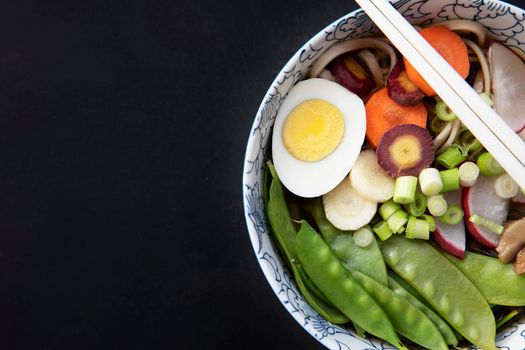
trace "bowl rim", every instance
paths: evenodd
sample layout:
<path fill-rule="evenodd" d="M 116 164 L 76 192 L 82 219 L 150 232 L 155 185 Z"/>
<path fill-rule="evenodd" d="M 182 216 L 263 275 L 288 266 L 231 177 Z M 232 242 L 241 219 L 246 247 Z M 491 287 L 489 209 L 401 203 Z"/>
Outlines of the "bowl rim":
<path fill-rule="evenodd" d="M 324 27 L 300 46 L 282 68 L 271 82 L 258 107 L 251 125 L 243 160 L 242 192 L 243 200 L 243 208 L 245 221 L 253 251 L 257 259 L 259 266 L 263 273 L 267 283 L 269 284 L 276 297 L 287 312 L 309 335 L 328 348 L 331 342 L 329 337 L 319 338 L 315 336 L 314 332 L 303 324 L 301 318 L 301 313 L 297 312 L 292 312 L 286 307 L 285 300 L 279 295 L 280 291 L 280 286 L 273 277 L 274 271 L 269 264 L 264 264 L 258 259 L 257 248 L 258 240 L 256 231 L 248 215 L 248 207 L 249 189 L 247 186 L 248 180 L 252 175 L 249 168 L 248 155 L 252 154 L 258 145 L 254 142 L 253 133 L 258 123 L 257 116 L 259 116 L 264 108 L 264 104 L 272 95 L 274 87 L 282 80 L 290 70 L 299 60 L 302 51 L 309 48 L 309 46 L 314 47 L 325 39 L 326 32 L 334 28 L 342 21 L 348 18 L 357 16 L 357 14 L 363 11 L 359 6 L 357 8 L 339 17 Z M 501 0 L 490 0 L 491 4 L 507 6 L 510 10 L 522 14 L 525 18 L 525 9 Z M 394 4 L 403 0 L 388 0 Z M 467 0 L 471 3 L 477 0 Z"/>

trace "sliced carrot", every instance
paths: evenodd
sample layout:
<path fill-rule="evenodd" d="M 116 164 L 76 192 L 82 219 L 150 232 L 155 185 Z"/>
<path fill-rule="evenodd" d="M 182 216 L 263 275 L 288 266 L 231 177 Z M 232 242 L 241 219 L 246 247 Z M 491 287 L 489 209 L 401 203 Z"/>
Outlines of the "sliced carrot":
<path fill-rule="evenodd" d="M 425 128 L 427 120 L 427 111 L 422 101 L 413 106 L 403 106 L 398 104 L 388 96 L 387 88 L 385 87 L 372 95 L 365 104 L 366 114 L 366 135 L 367 139 L 372 146 L 376 148 L 382 136 L 385 132 L 398 125 L 403 124 L 414 124 Z"/>
<path fill-rule="evenodd" d="M 470 64 L 466 45 L 458 34 L 443 26 L 436 26 L 423 29 L 419 32 L 429 43 L 463 78 L 466 78 L 469 72 Z M 405 57 L 404 61 L 408 77 L 414 83 L 428 96 L 432 96 L 436 95 L 435 91 L 432 88 L 415 69 Z"/>

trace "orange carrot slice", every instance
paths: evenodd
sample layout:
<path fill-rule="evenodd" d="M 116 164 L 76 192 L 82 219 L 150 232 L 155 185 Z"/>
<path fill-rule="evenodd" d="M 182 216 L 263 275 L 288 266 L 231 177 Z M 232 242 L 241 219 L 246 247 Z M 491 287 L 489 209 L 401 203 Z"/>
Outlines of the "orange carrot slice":
<path fill-rule="evenodd" d="M 366 103 L 365 107 L 366 111 L 366 135 L 367 139 L 372 146 L 376 148 L 382 136 L 385 132 L 398 125 L 403 124 L 414 124 L 424 128 L 426 127 L 427 117 L 427 111 L 422 101 L 413 106 L 403 106 L 398 104 L 388 96 L 387 88 L 385 87 L 372 95 Z"/>
<path fill-rule="evenodd" d="M 419 32 L 429 43 L 464 79 L 468 76 L 470 66 L 467 48 L 461 37 L 449 29 L 443 26 L 436 26 L 423 29 Z M 435 91 L 432 88 L 421 76 L 405 57 L 404 60 L 407 74 L 410 80 L 414 83 L 428 96 L 432 96 L 436 95 Z"/>

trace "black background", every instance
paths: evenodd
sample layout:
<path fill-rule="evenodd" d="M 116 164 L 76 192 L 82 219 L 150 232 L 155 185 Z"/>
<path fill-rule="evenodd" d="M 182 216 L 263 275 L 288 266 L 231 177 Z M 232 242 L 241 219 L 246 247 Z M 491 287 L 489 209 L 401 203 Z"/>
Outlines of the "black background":
<path fill-rule="evenodd" d="M 256 110 L 273 79 L 284 64 L 305 41 L 333 21 L 356 7 L 353 1 L 212 1 L 194 0 L 172 1 L 36 1 L 0 1 L 0 349 L 318 349 L 322 347 L 299 326 L 281 305 L 262 274 L 249 241 L 242 210 L 241 178 L 245 145 Z"/>

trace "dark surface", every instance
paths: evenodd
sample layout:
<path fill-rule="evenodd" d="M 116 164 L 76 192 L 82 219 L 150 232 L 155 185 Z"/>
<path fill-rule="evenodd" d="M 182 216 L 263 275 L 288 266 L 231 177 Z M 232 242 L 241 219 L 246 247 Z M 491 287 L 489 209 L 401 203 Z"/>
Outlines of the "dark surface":
<path fill-rule="evenodd" d="M 241 177 L 245 144 L 254 115 L 264 94 L 283 64 L 308 38 L 356 6 L 352 1 L 253 1 L 247 2 L 181 1 L 128 1 L 122 6 L 111 0 L 81 4 L 75 1 L 27 1 L 0 2 L 0 266 L 0 349 L 318 349 L 322 346 L 301 329 L 281 305 L 267 283 L 257 263 L 249 241 L 242 212 Z"/>

